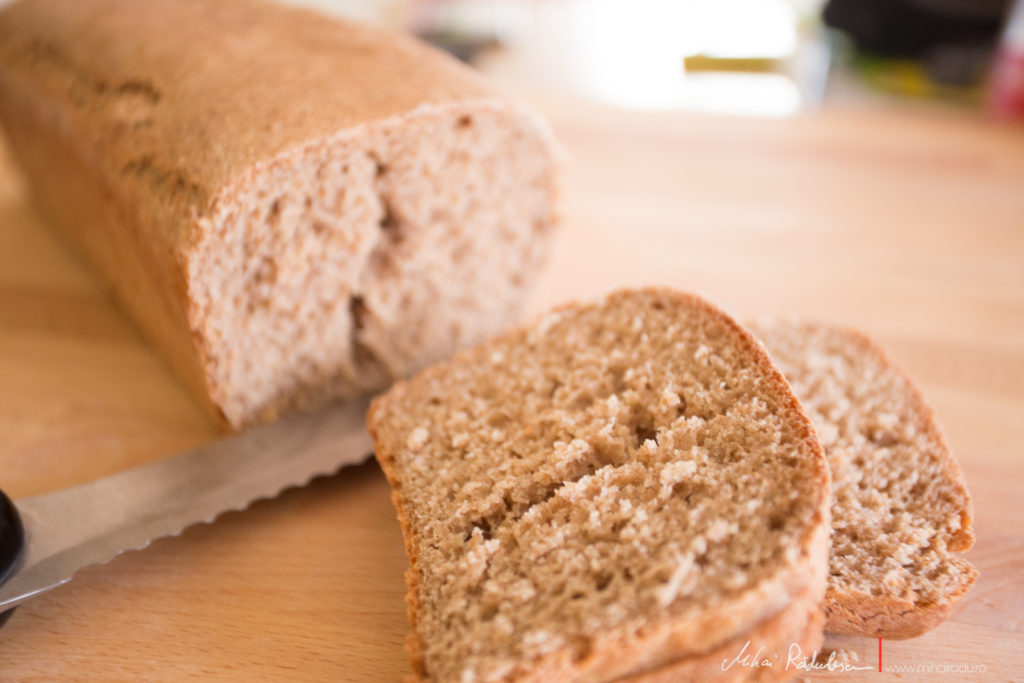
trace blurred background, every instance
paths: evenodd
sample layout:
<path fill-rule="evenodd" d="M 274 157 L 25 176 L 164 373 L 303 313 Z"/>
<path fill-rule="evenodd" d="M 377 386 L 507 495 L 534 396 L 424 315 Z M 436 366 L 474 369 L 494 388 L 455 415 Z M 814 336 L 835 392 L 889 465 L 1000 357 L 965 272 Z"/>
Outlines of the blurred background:
<path fill-rule="evenodd" d="M 479 68 L 493 78 L 514 87 L 576 95 L 623 108 L 657 110 L 690 110 L 710 113 L 770 117 L 790 116 L 834 103 L 851 106 L 901 104 L 952 107 L 1005 119 L 1024 118 L 1024 0 L 618 0 L 289 0 L 330 12 L 413 32 Z"/>

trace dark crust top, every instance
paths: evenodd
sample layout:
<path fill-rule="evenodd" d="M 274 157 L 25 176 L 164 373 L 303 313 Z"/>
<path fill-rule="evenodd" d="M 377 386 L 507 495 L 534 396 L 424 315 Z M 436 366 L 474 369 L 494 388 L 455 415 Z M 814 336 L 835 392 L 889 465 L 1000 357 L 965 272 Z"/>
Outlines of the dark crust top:
<path fill-rule="evenodd" d="M 406 114 L 421 106 L 495 98 L 494 94 L 477 76 L 451 58 L 408 37 L 261 0 L 22 0 L 0 12 L 0 92 L 6 80 L 21 80 L 52 102 L 100 170 L 112 178 L 135 177 L 149 189 L 159 185 L 171 210 L 187 216 L 204 215 L 218 193 L 256 165 L 282 155 L 294 147 L 373 121 Z M 188 236 L 179 234 L 165 236 L 173 247 Z M 191 223 L 184 221 L 173 226 L 186 231 Z"/>

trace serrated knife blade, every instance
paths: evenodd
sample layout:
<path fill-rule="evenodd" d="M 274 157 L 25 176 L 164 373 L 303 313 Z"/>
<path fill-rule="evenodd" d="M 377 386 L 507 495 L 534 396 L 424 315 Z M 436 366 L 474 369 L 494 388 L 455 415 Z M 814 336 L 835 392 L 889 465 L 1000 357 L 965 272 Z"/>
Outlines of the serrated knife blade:
<path fill-rule="evenodd" d="M 17 528 L 0 520 L 0 547 L 22 546 L 19 559 L 0 586 L 0 614 L 39 594 L 68 582 L 80 568 L 107 562 L 124 551 L 142 549 L 155 539 L 176 535 L 193 524 L 213 521 L 222 512 L 244 509 L 256 500 L 275 497 L 286 489 L 307 484 L 317 476 L 335 473 L 342 467 L 359 463 L 370 457 L 373 445 L 364 425 L 369 398 L 359 400 L 292 417 L 213 442 L 175 456 L 129 469 L 79 486 L 15 501 L 14 505 L 23 526 L 24 544 L 17 543 Z M 4 576 L 4 566 L 0 566 L 0 581 Z"/>

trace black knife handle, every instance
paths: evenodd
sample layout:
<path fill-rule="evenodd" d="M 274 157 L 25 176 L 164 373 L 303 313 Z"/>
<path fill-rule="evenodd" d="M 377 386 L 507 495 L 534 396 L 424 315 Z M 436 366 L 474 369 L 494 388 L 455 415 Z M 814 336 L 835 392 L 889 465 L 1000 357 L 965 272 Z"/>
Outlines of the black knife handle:
<path fill-rule="evenodd" d="M 25 539 L 24 528 L 14 503 L 0 489 L 0 584 L 6 581 L 18 565 L 23 553 L 25 545 Z M 0 627 L 4 624 L 13 612 L 14 608 L 0 614 Z"/>

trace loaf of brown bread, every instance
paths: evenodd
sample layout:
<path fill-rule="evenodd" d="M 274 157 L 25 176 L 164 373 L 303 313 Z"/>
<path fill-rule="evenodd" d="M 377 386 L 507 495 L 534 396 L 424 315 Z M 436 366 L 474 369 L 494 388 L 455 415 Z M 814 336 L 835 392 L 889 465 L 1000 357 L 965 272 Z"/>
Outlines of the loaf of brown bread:
<path fill-rule="evenodd" d="M 235 428 L 331 398 L 363 392 L 500 329 L 514 318 L 545 251 L 554 218 L 554 153 L 549 131 L 538 117 L 499 96 L 458 62 L 409 38 L 258 0 L 22 0 L 0 11 L 0 117 L 40 212 L 86 255 L 148 336 L 224 423 Z"/>
<path fill-rule="evenodd" d="M 398 384 L 373 403 L 368 420 L 378 459 L 391 484 L 410 560 L 408 598 L 414 671 L 420 679 L 444 681 L 608 681 L 629 676 L 638 681 L 773 678 L 794 674 L 782 666 L 789 643 L 803 644 L 808 655 L 820 642 L 819 604 L 825 588 L 829 494 L 828 469 L 812 428 L 790 388 L 753 337 L 723 312 L 696 297 L 664 289 L 618 292 L 597 303 L 559 308 L 533 324 L 461 353 Z M 746 641 L 783 657 L 776 668 L 721 667 L 740 653 Z"/>
<path fill-rule="evenodd" d="M 963 477 L 931 410 L 910 378 L 892 362 L 879 345 L 855 330 L 813 322 L 777 321 L 751 326 L 783 371 L 816 426 L 831 468 L 834 493 L 829 587 L 826 598 L 827 631 L 890 638 L 914 637 L 940 623 L 973 585 L 978 572 L 958 554 L 972 547 L 971 501 Z"/>

